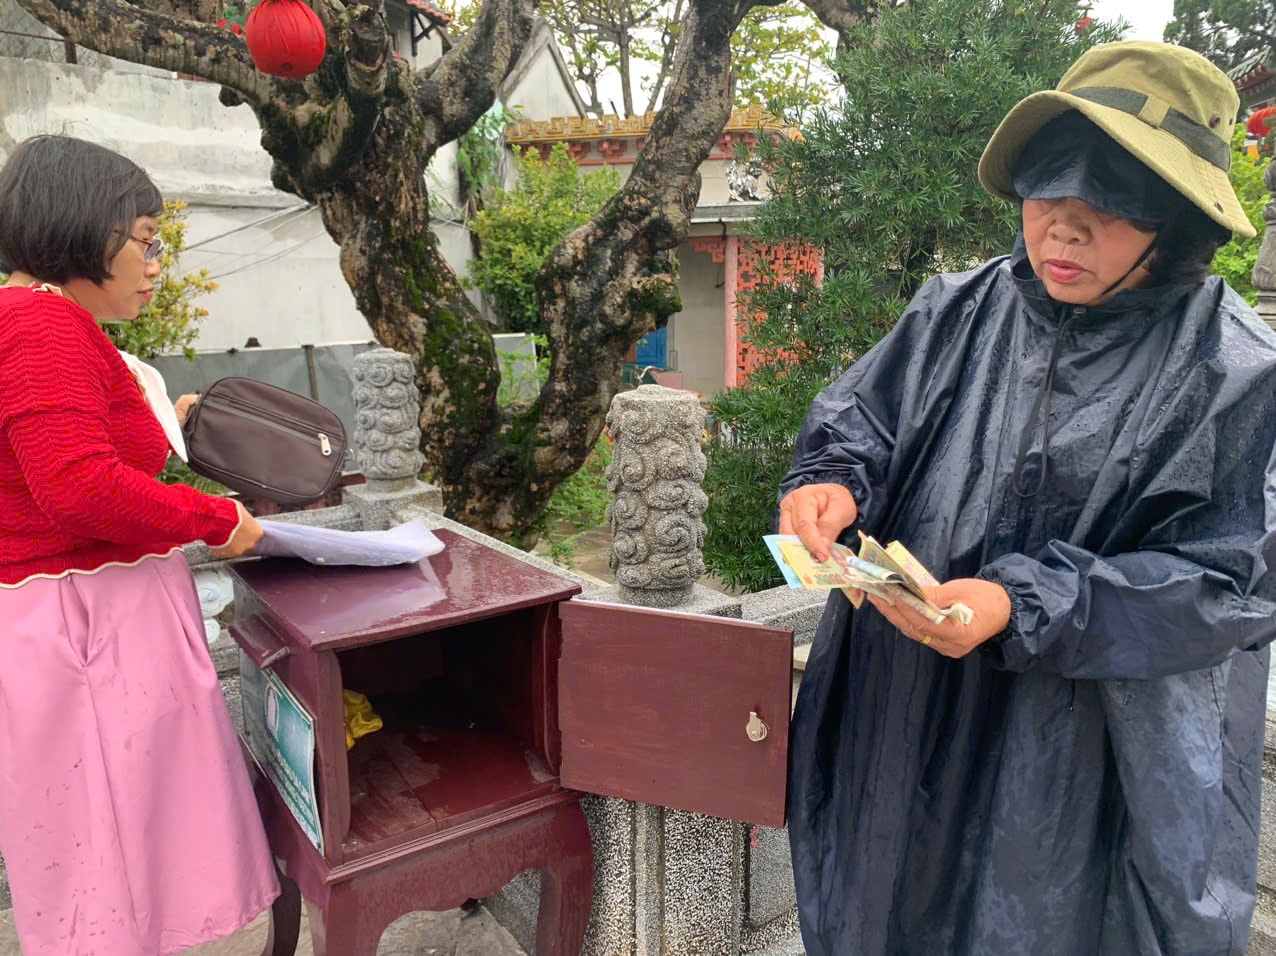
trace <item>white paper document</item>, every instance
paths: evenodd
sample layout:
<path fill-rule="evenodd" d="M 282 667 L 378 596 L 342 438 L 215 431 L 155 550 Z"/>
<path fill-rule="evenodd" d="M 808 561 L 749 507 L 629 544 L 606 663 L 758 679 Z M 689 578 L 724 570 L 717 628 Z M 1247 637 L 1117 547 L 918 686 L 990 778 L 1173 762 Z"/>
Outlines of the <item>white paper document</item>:
<path fill-rule="evenodd" d="M 415 563 L 443 550 L 444 544 L 428 527 L 423 519 L 417 518 L 385 531 L 369 531 L 353 532 L 265 520 L 261 522 L 265 534 L 251 553 L 263 556 L 299 557 L 313 564 L 335 566 L 350 565 L 379 567 Z"/>

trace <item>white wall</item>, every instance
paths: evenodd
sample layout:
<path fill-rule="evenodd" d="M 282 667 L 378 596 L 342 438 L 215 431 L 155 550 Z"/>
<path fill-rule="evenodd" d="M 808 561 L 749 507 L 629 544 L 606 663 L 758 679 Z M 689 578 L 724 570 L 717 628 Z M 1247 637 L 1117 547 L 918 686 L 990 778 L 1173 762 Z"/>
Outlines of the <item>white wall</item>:
<path fill-rule="evenodd" d="M 372 334 L 338 268 L 336 244 L 327 236 L 317 209 L 298 204 L 289 209 L 191 205 L 187 222 L 187 250 L 179 265 L 181 272 L 208 268 L 219 285 L 218 291 L 197 300 L 211 314 L 202 324 L 197 347 L 205 351 L 244 347 L 250 336 L 262 346 L 271 348 L 372 339 Z"/>
<path fill-rule="evenodd" d="M 669 319 L 667 347 L 677 353 L 673 366 L 683 373 L 683 387 L 700 392 L 706 399 L 722 391 L 725 335 L 724 328 L 724 291 L 722 287 L 724 264 L 713 262 L 711 255 L 695 252 L 689 244 L 684 242 L 677 249 L 679 268 L 679 289 L 684 309 Z"/>
<path fill-rule="evenodd" d="M 415 22 L 412 12 L 405 5 L 395 2 L 385 4 L 387 25 L 394 39 L 396 50 L 414 69 L 420 69 L 438 59 L 442 52 L 441 32 L 437 26 L 431 29 L 428 36 L 419 41 L 414 57 L 412 49 L 411 38 Z"/>
<path fill-rule="evenodd" d="M 196 345 L 203 350 L 239 347 L 252 335 L 265 347 L 366 340 L 371 334 L 339 270 L 337 246 L 325 232 L 317 210 L 303 211 L 301 201 L 270 186 L 270 157 L 260 148 L 260 128 L 247 106 L 228 109 L 218 102 L 219 86 L 173 78 L 0 57 L 0 162 L 25 138 L 40 133 L 62 133 L 96 141 L 124 153 L 148 170 L 166 197 L 188 201 L 186 269 L 209 268 L 221 288 L 200 301 L 211 313 Z M 471 254 L 465 227 L 440 222 L 436 230 L 442 251 L 459 274 L 464 272 Z M 448 146 L 437 155 L 428 186 L 452 203 L 456 202 L 455 146 Z"/>
<path fill-rule="evenodd" d="M 0 57 L 0 152 L 7 156 L 12 147 L 29 136 L 41 133 L 61 133 L 90 139 L 127 154 L 150 172 L 165 192 L 189 198 L 202 196 L 245 205 L 283 206 L 298 200 L 279 193 L 269 184 L 269 158 L 259 146 L 260 130 L 248 107 L 229 109 L 219 104 L 218 85 L 80 66 Z"/>
<path fill-rule="evenodd" d="M 503 102 L 510 108 L 519 107 L 523 119 L 546 120 L 553 117 L 583 115 L 573 89 L 558 67 L 548 45 L 553 43 L 552 35 L 543 21 L 539 21 L 523 57 L 511 73 L 501 94 Z"/>

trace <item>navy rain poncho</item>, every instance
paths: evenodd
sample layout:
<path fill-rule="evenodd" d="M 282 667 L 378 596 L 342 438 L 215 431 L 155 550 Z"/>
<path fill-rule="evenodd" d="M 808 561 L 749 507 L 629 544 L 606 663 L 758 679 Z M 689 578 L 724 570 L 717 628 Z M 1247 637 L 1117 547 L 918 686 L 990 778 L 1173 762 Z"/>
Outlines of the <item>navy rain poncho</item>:
<path fill-rule="evenodd" d="M 1057 304 L 1030 271 L 1021 243 L 1015 253 L 966 274 L 938 276 L 923 287 L 891 333 L 815 401 L 799 439 L 795 465 L 780 494 L 805 484 L 835 481 L 850 489 L 858 505 L 856 530 L 903 543 L 941 580 L 978 576 L 1004 585 L 1013 600 L 1010 627 L 963 659 L 952 660 L 902 636 L 869 605 L 854 612 L 840 592 L 831 596 L 805 673 L 792 728 L 789 823 L 802 926 L 808 956 L 1242 954 L 1254 905 L 1268 644 L 1276 630 L 1276 576 L 1267 574 L 1276 522 L 1272 456 L 1276 438 L 1276 337 L 1220 279 L 1123 292 L 1099 307 Z"/>

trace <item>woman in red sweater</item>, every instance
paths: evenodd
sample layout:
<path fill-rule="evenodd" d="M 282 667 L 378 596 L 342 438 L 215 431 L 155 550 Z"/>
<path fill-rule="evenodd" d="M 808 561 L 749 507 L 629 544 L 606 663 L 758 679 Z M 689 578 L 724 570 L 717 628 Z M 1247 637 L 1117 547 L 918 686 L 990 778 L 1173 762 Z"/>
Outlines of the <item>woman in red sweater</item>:
<path fill-rule="evenodd" d="M 185 453 L 176 416 L 156 372 L 115 348 L 97 323 L 134 319 L 149 299 L 158 273 L 160 194 L 141 168 L 107 149 L 68 137 L 39 137 L 20 144 L 0 173 L 0 269 L 10 275 L 0 294 L 0 804 L 0 845 L 12 888 L 17 929 L 25 956 L 163 956 L 236 931 L 268 906 L 279 889 L 255 801 L 210 657 L 195 588 L 179 546 L 202 539 L 224 558 L 247 554 L 261 537 L 261 527 L 238 503 L 155 480 L 172 452 Z"/>

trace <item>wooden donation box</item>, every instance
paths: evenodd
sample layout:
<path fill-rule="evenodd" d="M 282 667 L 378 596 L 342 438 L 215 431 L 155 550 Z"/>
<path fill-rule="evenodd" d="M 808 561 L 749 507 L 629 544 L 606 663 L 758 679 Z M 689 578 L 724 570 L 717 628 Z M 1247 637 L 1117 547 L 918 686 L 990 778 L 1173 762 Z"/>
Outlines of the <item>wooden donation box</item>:
<path fill-rule="evenodd" d="M 235 565 L 237 622 L 231 632 L 252 664 L 243 679 L 249 740 L 259 761 L 291 764 L 270 768 L 264 814 L 274 851 L 307 902 L 317 956 L 374 956 L 381 933 L 395 918 L 415 910 L 445 910 L 494 893 L 524 870 L 542 871 L 537 956 L 578 956 L 593 893 L 592 850 L 579 797 L 589 791 L 776 827 L 783 826 L 792 662 L 792 632 L 734 620 L 572 600 L 578 586 L 456 533 L 440 531 L 445 550 L 418 565 L 383 568 L 320 567 L 294 560 L 270 559 Z M 365 694 L 384 726 L 347 746 L 343 689 Z M 274 910 L 272 952 L 293 952 L 299 904 L 290 883 Z"/>

